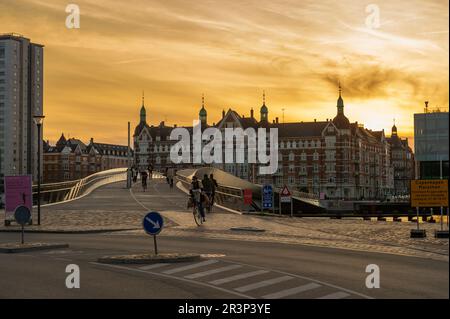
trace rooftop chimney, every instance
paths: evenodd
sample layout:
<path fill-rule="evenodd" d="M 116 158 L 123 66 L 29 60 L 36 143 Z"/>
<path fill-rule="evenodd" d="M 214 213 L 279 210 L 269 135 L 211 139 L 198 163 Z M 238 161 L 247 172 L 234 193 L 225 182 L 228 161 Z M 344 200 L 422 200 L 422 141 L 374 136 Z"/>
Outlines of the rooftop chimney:
<path fill-rule="evenodd" d="M 222 113 L 222 118 L 226 117 L 225 116 L 225 110 L 223 110 Z"/>
<path fill-rule="evenodd" d="M 277 116 L 275 120 L 276 124 L 280 123 L 279 122 L 279 118 Z"/>
<path fill-rule="evenodd" d="M 251 118 L 254 118 L 254 112 L 253 107 L 250 112 Z"/>

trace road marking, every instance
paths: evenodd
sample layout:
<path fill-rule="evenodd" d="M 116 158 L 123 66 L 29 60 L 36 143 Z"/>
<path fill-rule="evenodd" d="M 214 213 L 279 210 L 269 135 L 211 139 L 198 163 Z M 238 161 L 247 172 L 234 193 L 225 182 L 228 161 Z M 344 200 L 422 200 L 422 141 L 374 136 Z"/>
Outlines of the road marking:
<path fill-rule="evenodd" d="M 263 274 L 267 273 L 270 271 L 262 270 L 256 270 L 258 271 L 254 271 L 236 275 L 220 279 L 209 282 L 210 284 L 219 285 L 242 279 L 244 279 Z"/>
<path fill-rule="evenodd" d="M 310 283 L 308 284 L 293 288 L 284 290 L 274 293 L 269 294 L 262 297 L 262 298 L 267 299 L 277 299 L 285 297 L 317 288 L 322 287 L 321 285 L 314 283 Z"/>
<path fill-rule="evenodd" d="M 271 285 L 279 283 L 293 279 L 293 277 L 289 276 L 281 276 L 283 277 L 279 277 L 272 279 L 263 281 L 252 284 L 251 284 L 237 288 L 235 288 L 235 290 L 241 292 L 245 292 L 253 290 Z"/>
<path fill-rule="evenodd" d="M 350 294 L 343 292 L 338 292 L 334 293 L 317 298 L 318 299 L 341 299 L 350 296 Z"/>
<path fill-rule="evenodd" d="M 172 269 L 162 272 L 165 274 L 172 274 L 200 267 L 213 264 L 219 262 L 216 260 L 209 260 L 205 261 L 189 265 Z"/>
<path fill-rule="evenodd" d="M 243 267 L 239 265 L 230 265 L 228 266 L 223 267 L 215 269 L 214 269 L 207 271 L 197 273 L 185 276 L 183 277 L 190 279 L 194 279 L 204 277 L 209 275 L 227 271 Z"/>
<path fill-rule="evenodd" d="M 204 282 L 192 280 L 187 279 L 161 273 L 149 272 L 135 268 L 127 267 L 122 266 L 118 265 L 102 264 L 94 262 L 90 262 L 90 264 L 95 265 L 101 267 L 108 267 L 118 269 L 143 273 L 149 275 L 157 276 L 181 281 L 190 283 L 195 285 L 208 287 L 213 289 L 237 296 L 243 298 L 251 299 L 255 299 L 254 297 L 243 294 L 230 290 L 215 286 Z"/>
<path fill-rule="evenodd" d="M 350 294 L 356 295 L 366 299 L 375 299 L 375 298 L 352 290 L 323 281 L 319 280 L 309 277 L 278 270 L 245 263 L 225 260 L 222 262 L 233 264 L 237 264 L 263 270 L 267 270 L 279 274 L 283 274 L 313 282 L 342 291 L 347 292 Z"/>
<path fill-rule="evenodd" d="M 140 267 L 139 268 L 139 269 L 144 270 L 149 270 L 158 268 L 169 265 L 168 263 L 158 263 L 156 264 L 148 265 Z"/>

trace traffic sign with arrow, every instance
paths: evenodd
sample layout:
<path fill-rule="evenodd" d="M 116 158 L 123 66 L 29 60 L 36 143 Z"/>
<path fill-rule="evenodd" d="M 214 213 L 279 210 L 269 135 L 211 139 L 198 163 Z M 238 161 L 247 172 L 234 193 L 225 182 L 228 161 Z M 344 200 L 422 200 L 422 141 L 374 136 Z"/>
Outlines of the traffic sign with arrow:
<path fill-rule="evenodd" d="M 163 219 L 161 215 L 159 213 L 155 212 L 151 212 L 145 216 L 143 222 L 143 227 L 147 234 L 152 235 L 156 235 L 160 233 L 163 227 Z"/>
<path fill-rule="evenodd" d="M 163 227 L 164 223 L 162 216 L 157 212 L 150 212 L 144 217 L 143 222 L 143 227 L 146 233 L 153 236 L 154 240 L 154 245 L 155 255 L 159 254 L 158 253 L 156 237 L 161 231 Z"/>

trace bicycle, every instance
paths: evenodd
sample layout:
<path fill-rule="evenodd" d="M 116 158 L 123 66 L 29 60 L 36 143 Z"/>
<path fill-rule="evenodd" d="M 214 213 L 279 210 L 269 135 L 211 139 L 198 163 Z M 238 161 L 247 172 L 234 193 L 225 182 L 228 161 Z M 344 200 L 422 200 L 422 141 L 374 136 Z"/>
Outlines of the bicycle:
<path fill-rule="evenodd" d="M 193 212 L 194 220 L 197 225 L 197 226 L 201 226 L 203 223 L 203 218 L 200 211 L 199 205 L 201 197 L 201 192 L 199 191 L 194 191 L 193 196 L 189 199 L 191 199 L 193 208 Z"/>
<path fill-rule="evenodd" d="M 197 225 L 197 226 L 201 226 L 203 223 L 203 217 L 201 215 L 200 210 L 197 203 L 194 203 L 193 208 L 193 212 L 194 220 Z"/>

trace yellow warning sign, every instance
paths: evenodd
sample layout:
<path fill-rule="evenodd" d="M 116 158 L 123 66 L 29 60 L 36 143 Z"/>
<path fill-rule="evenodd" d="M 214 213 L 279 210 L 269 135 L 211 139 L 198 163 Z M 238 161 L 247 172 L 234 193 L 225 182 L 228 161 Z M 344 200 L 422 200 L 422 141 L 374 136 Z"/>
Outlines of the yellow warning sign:
<path fill-rule="evenodd" d="M 448 180 L 411 180 L 411 207 L 448 207 Z"/>

